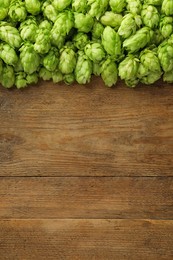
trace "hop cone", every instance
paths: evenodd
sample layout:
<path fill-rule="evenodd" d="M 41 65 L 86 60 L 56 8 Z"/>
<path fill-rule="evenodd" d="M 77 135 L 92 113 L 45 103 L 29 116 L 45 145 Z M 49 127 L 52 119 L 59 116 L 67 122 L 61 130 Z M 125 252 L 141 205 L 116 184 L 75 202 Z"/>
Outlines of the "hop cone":
<path fill-rule="evenodd" d="M 138 15 L 134 15 L 130 13 L 124 16 L 120 26 L 118 30 L 118 34 L 124 38 L 127 38 L 132 35 L 136 33 L 137 28 L 138 28 L 142 25 L 142 21 L 140 16 Z"/>
<path fill-rule="evenodd" d="M 60 12 L 58 16 L 51 31 L 51 36 L 53 44 L 59 48 L 63 48 L 62 47 L 65 41 L 66 36 L 68 35 L 70 31 L 74 26 L 74 19 L 73 15 L 71 11 L 65 11 L 61 13 Z"/>
<path fill-rule="evenodd" d="M 102 63 L 100 73 L 101 71 L 101 76 L 106 86 L 111 87 L 117 83 L 118 77 L 118 72 L 116 63 L 109 58 L 107 59 Z"/>
<path fill-rule="evenodd" d="M 63 11 L 67 7 L 70 5 L 72 0 L 53 0 L 53 2 L 52 3 L 56 10 L 59 12 Z"/>
<path fill-rule="evenodd" d="M 3 61 L 8 65 L 16 66 L 14 65 L 16 65 L 18 61 L 18 57 L 15 51 L 11 46 L 7 44 L 1 43 L 0 46 L 0 56 Z"/>
<path fill-rule="evenodd" d="M 122 13 L 124 9 L 126 6 L 126 0 L 110 0 L 109 3 L 110 6 L 112 11 L 116 13 Z"/>
<path fill-rule="evenodd" d="M 138 72 L 138 76 L 141 82 L 145 84 L 152 84 L 161 78 L 162 72 L 160 65 L 159 60 L 155 51 L 153 50 L 149 50 L 145 49 L 145 50 L 141 52 L 140 59 L 140 63 Z"/>
<path fill-rule="evenodd" d="M 85 14 L 87 15 L 80 13 L 74 13 L 75 25 L 74 25 L 76 29 L 78 29 L 79 32 L 83 32 L 86 33 L 90 32 L 93 26 L 94 22 L 94 21 L 91 15 L 89 14 Z"/>
<path fill-rule="evenodd" d="M 45 68 L 43 66 L 41 69 L 40 67 L 39 73 L 39 77 L 45 81 L 51 80 L 52 78 L 52 72 L 51 72 Z"/>
<path fill-rule="evenodd" d="M 0 21 L 2 21 L 7 17 L 9 9 L 10 1 L 11 0 L 0 0 Z"/>
<path fill-rule="evenodd" d="M 42 10 L 43 14 L 46 18 L 50 20 L 54 23 L 56 21 L 58 14 L 58 13 L 54 6 L 52 5 L 51 0 L 48 0 L 44 2 L 42 6 Z"/>
<path fill-rule="evenodd" d="M 59 62 L 59 52 L 57 48 L 53 47 L 49 50 L 49 51 L 47 55 L 43 58 L 43 64 L 46 69 L 50 71 L 54 71 L 57 67 Z"/>
<path fill-rule="evenodd" d="M 21 37 L 23 40 L 24 41 L 29 41 L 34 43 L 36 39 L 36 35 L 38 28 L 37 22 L 35 17 L 34 16 L 30 16 L 29 18 L 20 24 L 19 30 Z"/>
<path fill-rule="evenodd" d="M 127 9 L 130 13 L 135 14 L 140 14 L 142 9 L 142 1 L 140 0 L 126 0 L 127 4 Z"/>
<path fill-rule="evenodd" d="M 2 74 L 0 80 L 1 84 L 6 88 L 10 88 L 13 87 L 13 86 L 15 82 L 15 75 L 13 67 L 8 65 L 4 65 Z"/>
<path fill-rule="evenodd" d="M 100 76 L 101 72 L 101 67 L 100 63 L 93 63 L 93 74 L 96 76 Z"/>
<path fill-rule="evenodd" d="M 75 75 L 76 81 L 80 84 L 85 84 L 90 82 L 92 71 L 92 64 L 91 60 L 87 57 L 83 51 L 79 51 L 78 53 L 78 57 L 76 66 L 75 71 Z"/>
<path fill-rule="evenodd" d="M 136 34 L 131 36 L 123 42 L 123 46 L 128 52 L 133 53 L 138 51 L 143 48 L 149 43 L 151 42 L 153 35 L 154 32 L 149 28 L 147 27 L 143 27 L 143 28 L 137 31 Z"/>
<path fill-rule="evenodd" d="M 92 39 L 100 39 L 102 34 L 103 34 L 104 28 L 104 27 L 99 21 L 95 21 L 92 29 Z"/>
<path fill-rule="evenodd" d="M 143 5 L 143 10 L 142 8 L 141 14 L 142 20 L 145 26 L 147 26 L 151 28 L 156 28 L 158 26 L 160 19 L 160 18 L 157 8 L 151 5 Z"/>
<path fill-rule="evenodd" d="M 171 0 L 163 0 L 162 5 L 162 12 L 166 15 L 168 16 L 173 15 L 173 1 Z"/>
<path fill-rule="evenodd" d="M 51 26 L 49 22 L 47 21 L 43 21 L 40 25 L 38 30 L 37 33 L 36 37 L 36 41 L 34 45 L 34 48 L 36 52 L 40 54 L 44 54 L 48 53 L 51 47 L 50 29 Z"/>
<path fill-rule="evenodd" d="M 27 10 L 30 14 L 35 15 L 39 14 L 41 10 L 41 1 L 37 0 L 25 0 L 25 5 Z"/>
<path fill-rule="evenodd" d="M 65 84 L 70 85 L 73 83 L 74 83 L 75 79 L 75 77 L 74 73 L 70 73 L 72 74 L 65 74 L 63 78 L 63 79 L 65 83 Z"/>
<path fill-rule="evenodd" d="M 20 22 L 25 20 L 27 15 L 27 13 L 24 2 L 23 2 L 20 0 L 12 0 L 10 4 L 9 11 L 9 17 L 10 17 L 12 21 L 16 22 Z"/>
<path fill-rule="evenodd" d="M 15 28 L 7 23 L 3 22 L 1 22 L 0 25 L 0 39 L 5 42 L 9 44 L 11 47 L 15 48 L 19 48 L 22 42 L 22 40 L 20 36 L 19 31 Z"/>
<path fill-rule="evenodd" d="M 168 38 L 173 32 L 173 17 L 167 16 L 162 16 L 160 22 L 160 29 L 161 33 L 164 38 Z"/>
<path fill-rule="evenodd" d="M 162 5 L 162 1 L 164 0 L 144 0 L 144 3 L 149 5 L 160 6 Z"/>
<path fill-rule="evenodd" d="M 76 53 L 70 48 L 66 47 L 62 49 L 60 53 L 60 55 L 59 70 L 64 74 L 69 74 L 73 72 L 75 68 L 76 64 Z"/>
<path fill-rule="evenodd" d="M 77 33 L 73 38 L 73 41 L 74 45 L 77 49 L 81 49 L 82 50 L 89 41 L 89 38 L 87 34 L 81 32 Z"/>
<path fill-rule="evenodd" d="M 139 60 L 133 55 L 128 55 L 119 65 L 119 75 L 122 80 L 125 80 L 126 85 L 130 87 L 135 87 L 139 81 L 137 77 L 139 65 Z"/>
<path fill-rule="evenodd" d="M 26 77 L 27 84 L 36 84 L 38 81 L 38 75 L 35 71 L 35 73 L 30 74 L 29 73 Z"/>
<path fill-rule="evenodd" d="M 75 12 L 82 13 L 86 13 L 87 9 L 87 0 L 72 0 L 72 10 Z"/>
<path fill-rule="evenodd" d="M 33 44 L 26 42 L 20 49 L 20 56 L 21 62 L 25 72 L 29 74 L 31 74 L 38 70 L 40 63 L 40 59 L 39 55 L 35 52 Z"/>
<path fill-rule="evenodd" d="M 101 44 L 99 43 L 88 43 L 85 47 L 84 51 L 85 51 L 86 56 L 91 60 L 96 63 L 102 61 L 105 56 L 105 52 Z"/>
<path fill-rule="evenodd" d="M 160 46 L 159 44 L 158 51 L 158 55 L 160 62 L 161 65 L 164 71 L 164 72 L 168 72 L 173 70 L 173 44 L 168 42 L 168 40 L 164 41 Z"/>
<path fill-rule="evenodd" d="M 57 71 L 56 69 L 53 73 L 52 71 L 52 78 L 54 83 L 58 83 L 62 81 L 63 81 L 63 76 L 61 72 L 57 69 Z"/>
<path fill-rule="evenodd" d="M 116 31 L 112 28 L 108 26 L 104 29 L 102 37 L 102 42 L 103 46 L 107 53 L 113 57 L 114 59 L 118 59 L 121 55 L 122 54 L 121 47 L 121 42 L 120 37 Z"/>
<path fill-rule="evenodd" d="M 163 81 L 169 83 L 173 83 L 173 69 L 172 71 L 166 72 L 164 73 L 163 77 Z"/>
<path fill-rule="evenodd" d="M 88 12 L 92 17 L 96 17 L 98 19 L 103 15 L 108 8 L 109 0 L 88 0 L 88 2 L 89 12 Z"/>
<path fill-rule="evenodd" d="M 1 75 L 3 70 L 3 62 L 0 58 L 0 77 L 1 79 Z"/>
<path fill-rule="evenodd" d="M 16 76 L 15 79 L 15 84 L 17 88 L 18 89 L 25 88 L 27 86 L 26 73 L 24 72 L 19 72 L 14 76 Z"/>
<path fill-rule="evenodd" d="M 105 26 L 109 26 L 114 27 L 115 30 L 118 30 L 119 26 L 120 27 L 123 17 L 121 14 L 116 14 L 110 11 L 107 11 L 101 18 L 100 20 L 103 25 Z"/>

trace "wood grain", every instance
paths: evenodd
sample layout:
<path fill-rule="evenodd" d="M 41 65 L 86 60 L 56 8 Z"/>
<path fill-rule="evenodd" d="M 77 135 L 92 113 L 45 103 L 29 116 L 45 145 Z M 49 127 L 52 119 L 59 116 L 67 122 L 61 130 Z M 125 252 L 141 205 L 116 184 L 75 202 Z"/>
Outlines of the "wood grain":
<path fill-rule="evenodd" d="M 87 87 L 76 85 L 71 87 L 63 86 L 55 86 L 49 83 L 35 87 L 28 88 L 24 91 L 12 91 L 0 90 L 0 142 L 0 176 L 173 176 L 173 103 L 172 86 L 167 86 L 159 82 L 157 87 L 140 87 L 134 90 L 125 88 L 120 83 L 117 88 L 111 89 L 105 88 L 98 79 L 93 79 L 92 83 Z"/>
<path fill-rule="evenodd" d="M 103 260 L 122 259 L 120 260 L 129 259 L 149 259 L 153 260 L 158 259 L 172 260 L 173 256 L 172 238 L 173 236 L 173 221 L 130 220 L 13 220 L 8 221 L 0 221 L 0 243 L 1 259 L 16 260 L 24 260 L 57 259 L 94 260 L 99 259 Z"/>
<path fill-rule="evenodd" d="M 23 218 L 37 218 L 91 218 L 111 218 L 138 219 L 142 218 L 165 219 L 172 219 L 173 213 L 173 178 L 105 178 L 97 177 L 93 178 L 89 177 L 73 178 L 0 178 L 0 218 Z"/>

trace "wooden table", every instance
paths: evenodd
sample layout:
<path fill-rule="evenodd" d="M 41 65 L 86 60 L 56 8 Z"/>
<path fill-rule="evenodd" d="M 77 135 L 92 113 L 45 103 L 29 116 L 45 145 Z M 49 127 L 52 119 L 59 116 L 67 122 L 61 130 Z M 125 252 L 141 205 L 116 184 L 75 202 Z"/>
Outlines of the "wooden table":
<path fill-rule="evenodd" d="M 173 259 L 173 85 L 167 86 L 161 82 L 152 87 L 141 86 L 136 89 L 127 89 L 119 82 L 117 87 L 112 89 L 105 88 L 99 79 L 93 79 L 89 86 L 75 86 L 54 85 L 50 83 L 43 83 L 21 91 L 14 90 L 10 91 L 0 88 L 0 254 L 0 260 L 47 260 L 51 259 L 60 260 L 66 259 L 73 260 L 99 260 L 144 259 L 148 260 Z"/>

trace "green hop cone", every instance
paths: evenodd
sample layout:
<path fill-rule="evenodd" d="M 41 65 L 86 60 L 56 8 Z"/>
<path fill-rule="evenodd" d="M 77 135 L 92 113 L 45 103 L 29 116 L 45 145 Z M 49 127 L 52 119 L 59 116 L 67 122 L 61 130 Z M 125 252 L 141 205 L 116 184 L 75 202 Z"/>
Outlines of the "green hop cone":
<path fill-rule="evenodd" d="M 122 13 L 124 10 L 126 6 L 126 0 L 110 0 L 109 3 L 110 6 L 112 11 L 116 13 Z"/>
<path fill-rule="evenodd" d="M 0 46 L 0 58 L 8 65 L 14 66 L 16 65 L 18 61 L 18 57 L 14 49 L 9 45 L 5 43 L 1 43 Z"/>
<path fill-rule="evenodd" d="M 54 71 L 57 67 L 59 62 L 59 52 L 57 48 L 55 47 L 51 47 L 51 49 L 49 51 L 45 57 L 44 55 L 43 61 L 43 65 L 46 69 L 50 71 Z"/>
<path fill-rule="evenodd" d="M 36 73 L 28 74 L 26 77 L 27 84 L 37 84 L 38 82 L 38 73 L 34 72 Z"/>
<path fill-rule="evenodd" d="M 169 16 L 162 16 L 160 22 L 160 31 L 162 35 L 164 38 L 168 38 L 173 32 L 173 17 Z"/>
<path fill-rule="evenodd" d="M 34 48 L 36 52 L 40 54 L 44 54 L 48 53 L 51 47 L 51 43 L 50 32 L 51 24 L 46 20 L 42 22 L 39 26 L 39 28 L 36 35 L 36 41 L 34 45 Z"/>
<path fill-rule="evenodd" d="M 3 68 L 3 62 L 0 58 L 0 79 L 2 74 Z"/>
<path fill-rule="evenodd" d="M 91 60 L 87 57 L 83 51 L 79 51 L 78 53 L 78 57 L 76 66 L 75 71 L 75 77 L 76 81 L 80 84 L 85 84 L 90 82 L 92 71 L 92 64 Z"/>
<path fill-rule="evenodd" d="M 160 63 L 164 72 L 168 72 L 173 70 L 173 44 L 168 42 L 168 40 L 165 40 L 164 42 L 159 45 L 158 50 L 158 55 Z"/>
<path fill-rule="evenodd" d="M 72 74 L 65 74 L 63 78 L 63 79 L 65 83 L 65 84 L 70 85 L 75 82 L 75 77 L 74 73 L 70 73 Z"/>
<path fill-rule="evenodd" d="M 162 69 L 161 71 L 160 63 L 155 50 L 150 50 L 146 49 L 140 53 L 140 61 L 138 73 L 138 77 L 141 82 L 145 84 L 152 84 L 161 78 L 162 74 Z"/>
<path fill-rule="evenodd" d="M 78 29 L 79 32 L 83 32 L 86 33 L 90 32 L 93 26 L 94 22 L 94 21 L 90 14 L 85 14 L 87 15 L 80 13 L 76 13 L 78 12 L 74 13 L 75 24 L 74 25 L 75 28 Z"/>
<path fill-rule="evenodd" d="M 39 77 L 45 81 L 48 81 L 52 79 L 52 72 L 51 72 L 45 68 L 43 66 L 41 69 L 40 67 L 39 73 Z"/>
<path fill-rule="evenodd" d="M 57 10 L 55 8 L 52 4 L 51 0 L 48 0 L 44 2 L 42 6 L 42 10 L 43 14 L 46 18 L 54 23 L 56 21 L 58 14 Z"/>
<path fill-rule="evenodd" d="M 10 3 L 11 0 L 0 0 L 0 21 L 2 21 L 7 17 L 9 9 Z"/>
<path fill-rule="evenodd" d="M 127 4 L 127 7 L 126 7 L 129 12 L 133 14 L 140 14 L 142 9 L 142 1 L 140 0 L 126 0 Z"/>
<path fill-rule="evenodd" d="M 171 0 L 163 0 L 162 5 L 162 13 L 168 16 L 173 15 L 173 1 Z"/>
<path fill-rule="evenodd" d="M 29 18 L 28 16 L 28 19 L 21 23 L 19 29 L 20 34 L 23 41 L 29 41 L 34 43 L 36 39 L 36 35 L 38 28 L 37 22 L 35 17 L 34 16 L 30 16 Z"/>
<path fill-rule="evenodd" d="M 63 47 L 66 37 L 69 33 L 70 31 L 74 26 L 74 20 L 73 13 L 70 11 L 67 10 L 63 12 L 58 14 L 57 18 L 55 22 L 51 31 L 51 37 L 53 45 L 54 45 L 59 48 L 59 49 Z"/>
<path fill-rule="evenodd" d="M 104 26 L 98 21 L 96 19 L 93 25 L 92 32 L 92 39 L 101 39 L 101 35 L 103 34 L 104 28 Z"/>
<path fill-rule="evenodd" d="M 58 68 L 57 71 L 56 69 L 53 73 L 52 71 L 52 79 L 54 83 L 58 83 L 62 81 L 63 81 L 63 75 L 59 70 Z"/>
<path fill-rule="evenodd" d="M 105 26 L 109 26 L 114 27 L 115 30 L 118 30 L 119 26 L 120 27 L 123 17 L 121 14 L 116 14 L 110 11 L 107 11 L 100 19 L 101 23 Z"/>
<path fill-rule="evenodd" d="M 18 57 L 18 62 L 15 64 L 14 69 L 15 72 L 20 72 L 24 71 L 21 61 L 20 57 Z"/>
<path fill-rule="evenodd" d="M 78 49 L 83 49 L 88 42 L 89 42 L 89 38 L 87 34 L 81 32 L 77 33 L 73 38 L 73 40 L 74 46 Z"/>
<path fill-rule="evenodd" d="M 158 46 L 159 46 L 160 43 L 163 42 L 164 38 L 159 29 L 155 29 L 154 32 L 154 36 L 151 41 L 150 44 L 151 45 L 155 44 L 153 45 Z"/>
<path fill-rule="evenodd" d="M 16 73 L 15 82 L 15 86 L 18 88 L 16 89 L 21 89 L 27 87 L 26 73 L 24 72 L 20 72 Z"/>
<path fill-rule="evenodd" d="M 26 74 L 31 74 L 37 71 L 39 67 L 40 63 L 40 57 L 36 52 L 34 49 L 34 48 L 33 44 L 29 43 L 30 42 L 25 42 L 23 46 L 20 49 L 20 57 L 22 65 L 24 69 L 24 72 L 28 73 Z"/>
<path fill-rule="evenodd" d="M 173 69 L 172 71 L 166 72 L 164 73 L 163 77 L 163 81 L 167 83 L 173 83 Z"/>
<path fill-rule="evenodd" d="M 143 5 L 143 8 L 141 12 L 141 17 L 143 22 L 145 26 L 147 26 L 151 28 L 156 28 L 158 26 L 160 19 L 159 13 L 156 7 L 155 7 L 151 5 Z"/>
<path fill-rule="evenodd" d="M 118 71 L 116 63 L 109 58 L 108 58 L 103 62 L 102 62 L 100 71 L 101 73 L 101 77 L 107 87 L 111 87 L 117 83 L 118 77 Z"/>
<path fill-rule="evenodd" d="M 11 46 L 11 47 L 15 48 L 19 48 L 21 46 L 22 40 L 20 36 L 19 31 L 14 27 L 5 22 L 0 22 L 0 40 L 1 40 L 5 42 Z"/>
<path fill-rule="evenodd" d="M 25 5 L 28 12 L 29 13 L 33 15 L 36 15 L 40 13 L 41 9 L 41 1 L 37 0 L 25 0 Z"/>
<path fill-rule="evenodd" d="M 119 65 L 119 69 L 118 67 L 119 73 L 119 75 L 122 80 L 125 80 L 126 85 L 130 87 L 134 87 L 138 84 L 138 80 L 139 81 L 137 77 L 139 65 L 139 59 L 135 56 L 131 54 L 132 55 L 128 55 Z"/>
<path fill-rule="evenodd" d="M 15 75 L 13 67 L 8 65 L 4 65 L 3 68 L 3 69 L 0 81 L 3 87 L 4 86 L 6 88 L 10 88 L 14 86 L 15 82 Z"/>
<path fill-rule="evenodd" d="M 16 22 L 20 22 L 25 20 L 27 16 L 27 13 L 24 2 L 23 2 L 20 0 L 12 0 L 10 4 L 9 11 L 9 13 L 8 14 L 12 21 Z"/>
<path fill-rule="evenodd" d="M 69 74 L 73 72 L 75 68 L 76 64 L 76 54 L 71 48 L 65 47 L 61 49 L 60 53 L 59 70 L 64 74 Z"/>
<path fill-rule="evenodd" d="M 53 0 L 52 3 L 52 4 L 58 12 L 60 12 L 67 8 L 71 3 L 72 0 Z"/>
<path fill-rule="evenodd" d="M 86 13 L 88 7 L 87 4 L 87 0 L 72 0 L 72 10 L 75 12 L 82 13 Z"/>
<path fill-rule="evenodd" d="M 144 0 L 144 3 L 149 5 L 160 6 L 162 5 L 162 1 L 164 0 Z"/>
<path fill-rule="evenodd" d="M 100 76 L 101 72 L 101 67 L 100 63 L 93 63 L 93 72 L 92 73 L 96 76 Z"/>
<path fill-rule="evenodd" d="M 105 58 L 105 52 L 101 44 L 99 43 L 89 43 L 85 46 L 84 51 L 87 57 L 91 60 L 96 63 L 99 62 Z"/>
<path fill-rule="evenodd" d="M 96 17 L 98 19 L 105 13 L 108 8 L 109 2 L 109 0 L 88 0 L 87 2 L 89 10 L 88 12 L 92 17 Z"/>
<path fill-rule="evenodd" d="M 128 38 L 123 42 L 123 46 L 129 53 L 133 53 L 137 52 L 141 49 L 145 47 L 146 45 L 150 43 L 153 37 L 154 33 L 151 29 L 147 27 L 143 27 L 137 31 L 135 35 L 133 35 Z"/>
<path fill-rule="evenodd" d="M 132 35 L 135 34 L 137 29 L 141 27 L 142 23 L 141 17 L 138 15 L 134 15 L 130 13 L 129 13 L 124 16 L 120 26 L 118 30 L 118 33 L 121 37 L 126 38 L 127 38 Z"/>
<path fill-rule="evenodd" d="M 122 54 L 121 43 L 120 37 L 116 31 L 112 28 L 108 26 L 104 29 L 102 37 L 102 44 L 107 53 L 112 56 L 117 61 Z"/>

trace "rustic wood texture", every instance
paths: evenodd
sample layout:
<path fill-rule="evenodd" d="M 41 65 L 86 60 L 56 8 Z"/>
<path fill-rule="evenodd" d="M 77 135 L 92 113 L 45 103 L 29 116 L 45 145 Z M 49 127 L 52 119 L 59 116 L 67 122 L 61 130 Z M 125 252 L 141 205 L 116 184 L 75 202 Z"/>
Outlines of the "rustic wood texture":
<path fill-rule="evenodd" d="M 113 89 L 108 89 L 103 86 L 100 81 L 95 79 L 88 87 L 75 85 L 71 87 L 67 86 L 55 86 L 47 82 L 43 86 L 29 88 L 23 91 L 12 91 L 0 90 L 0 119 L 1 123 L 0 128 L 0 176 L 173 176 L 173 90 L 171 85 L 163 87 L 160 81 L 160 87 L 140 87 L 134 90 L 119 86 Z"/>
<path fill-rule="evenodd" d="M 7 259 L 11 260 L 16 259 L 34 260 L 41 259 L 59 259 L 92 260 L 99 259 L 103 260 L 108 259 L 140 259 L 144 260 L 149 259 L 155 260 L 162 259 L 169 260 L 173 259 L 173 250 L 171 238 L 173 237 L 173 221 L 130 220 L 108 220 L 32 220 L 17 220 L 0 222 L 0 241 L 1 259 Z"/>
<path fill-rule="evenodd" d="M 121 81 L 115 89 L 105 88 L 99 79 L 94 78 L 89 86 L 80 86 L 75 84 L 71 87 L 62 85 L 56 86 L 49 82 L 28 88 L 23 91 L 0 89 L 0 260 L 97 260 L 148 260 L 173 259 L 173 90 L 173 85 L 167 85 L 160 81 L 154 86 L 141 86 L 135 89 L 129 89 L 124 87 Z"/>
<path fill-rule="evenodd" d="M 109 218 L 138 219 L 143 218 L 166 219 L 171 219 L 173 215 L 173 178 L 120 178 L 82 177 L 64 178 L 59 178 L 3 178 L 0 182 L 0 218 L 32 218 L 36 219 L 41 218 L 91 218 Z"/>

